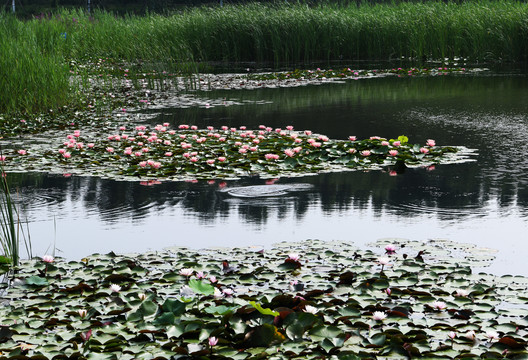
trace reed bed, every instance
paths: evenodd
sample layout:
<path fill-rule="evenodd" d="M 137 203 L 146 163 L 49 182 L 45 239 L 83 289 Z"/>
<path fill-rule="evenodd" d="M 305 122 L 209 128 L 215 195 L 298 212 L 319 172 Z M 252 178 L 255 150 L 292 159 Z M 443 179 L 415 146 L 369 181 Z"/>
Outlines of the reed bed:
<path fill-rule="evenodd" d="M 78 101 L 68 80 L 70 73 L 69 62 L 73 60 L 78 64 L 96 58 L 110 58 L 130 62 L 141 62 L 140 71 L 154 69 L 174 70 L 184 65 L 208 62 L 249 62 L 283 64 L 309 63 L 314 61 L 415 59 L 419 60 L 464 57 L 474 61 L 528 61 L 528 4 L 512 0 L 480 1 L 475 0 L 460 4 L 440 2 L 348 5 L 329 4 L 312 6 L 298 4 L 265 5 L 257 3 L 219 7 L 204 7 L 188 9 L 169 16 L 156 15 L 115 17 L 112 13 L 97 11 L 89 15 L 81 11 L 64 10 L 52 16 L 23 22 L 7 14 L 0 15 L 0 88 L 1 94 L 9 94 L 0 104 L 0 112 L 33 112 L 57 108 Z"/>

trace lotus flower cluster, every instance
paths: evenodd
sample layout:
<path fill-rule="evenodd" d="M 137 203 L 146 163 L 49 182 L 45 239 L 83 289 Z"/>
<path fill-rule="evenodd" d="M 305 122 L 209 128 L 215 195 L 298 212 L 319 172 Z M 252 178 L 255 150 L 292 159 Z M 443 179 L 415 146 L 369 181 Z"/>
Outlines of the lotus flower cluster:
<path fill-rule="evenodd" d="M 324 135 L 314 134 L 311 130 L 297 131 L 291 125 L 284 128 L 273 128 L 262 125 L 252 131 L 243 126 L 238 128 L 223 126 L 217 128 L 210 126 L 200 130 L 195 125 L 179 124 L 172 128 L 168 122 L 151 127 L 141 125 L 133 127 L 119 126 L 115 132 L 95 138 L 78 130 L 68 134 L 58 149 L 40 153 L 36 150 L 30 153 L 19 151 L 23 156 L 14 156 L 20 162 L 29 161 L 35 157 L 54 168 L 58 165 L 69 170 L 73 168 L 93 172 L 95 164 L 106 167 L 104 173 L 116 176 L 154 176 L 158 178 L 230 178 L 248 175 L 285 175 L 297 173 L 315 173 L 323 171 L 341 171 L 347 169 L 366 169 L 393 165 L 399 162 L 416 165 L 440 161 L 444 154 L 457 152 L 458 148 L 437 146 L 434 140 L 428 139 L 425 145 L 412 145 L 404 135 L 394 139 L 387 139 L 377 136 L 361 140 L 349 135 L 347 140 L 334 140 Z"/>

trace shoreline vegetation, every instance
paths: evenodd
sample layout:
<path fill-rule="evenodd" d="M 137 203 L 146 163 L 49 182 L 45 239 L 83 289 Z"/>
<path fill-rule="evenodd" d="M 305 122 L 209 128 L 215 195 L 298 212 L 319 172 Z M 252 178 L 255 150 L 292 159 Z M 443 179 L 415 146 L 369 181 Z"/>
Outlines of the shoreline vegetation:
<path fill-rule="evenodd" d="M 418 63 L 431 60 L 458 59 L 460 63 L 503 62 L 520 62 L 528 60 L 528 4 L 509 0 L 494 1 L 469 1 L 461 4 L 437 2 L 419 3 L 344 5 L 327 4 L 318 6 L 277 4 L 273 5 L 256 4 L 192 8 L 169 15 L 119 16 L 107 12 L 95 11 L 91 14 L 72 10 L 62 10 L 53 15 L 22 21 L 9 14 L 0 14 L 0 92 L 10 95 L 0 103 L 0 112 L 7 116 L 83 110 L 85 98 L 81 88 L 89 83 L 91 74 L 84 70 L 88 64 L 107 58 L 127 64 L 137 64 L 130 70 L 139 74 L 157 72 L 158 85 L 166 73 L 195 74 L 211 63 L 238 63 L 242 62 L 282 64 L 310 64 L 316 62 L 346 61 L 409 60 Z M 113 67 L 109 66 L 101 76 L 112 73 Z M 77 72 L 78 76 L 72 78 L 72 72 Z"/>

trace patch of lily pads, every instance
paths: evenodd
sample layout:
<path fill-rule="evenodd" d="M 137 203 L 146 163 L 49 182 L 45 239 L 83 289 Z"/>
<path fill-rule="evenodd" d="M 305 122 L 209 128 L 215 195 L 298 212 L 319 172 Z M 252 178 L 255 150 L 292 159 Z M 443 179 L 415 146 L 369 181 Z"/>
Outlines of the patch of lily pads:
<path fill-rule="evenodd" d="M 420 243 L 394 239 L 378 241 L 375 250 L 361 250 L 346 242 L 326 242 L 311 240 L 298 243 L 279 243 L 273 249 L 251 248 L 222 248 L 194 250 L 179 247 L 137 255 L 95 254 L 78 261 L 67 261 L 49 256 L 24 262 L 6 291 L 0 311 L 0 359 L 310 359 L 479 358 L 527 358 L 528 319 L 527 310 L 528 279 L 516 276 L 496 276 L 472 271 L 472 256 L 486 254 L 480 249 L 443 240 Z M 464 251 L 466 256 L 454 259 L 452 254 Z"/>
<path fill-rule="evenodd" d="M 451 146 L 438 146 L 431 138 L 424 144 L 411 144 L 406 136 L 390 139 L 373 136 L 367 139 L 361 139 L 351 136 L 346 140 L 333 140 L 324 135 L 314 134 L 309 130 L 295 131 L 291 125 L 283 129 L 274 129 L 261 125 L 259 129 L 249 130 L 244 127 L 230 129 L 226 126 L 216 129 L 211 126 L 203 129 L 183 124 L 172 130 L 168 122 L 151 128 L 143 125 L 133 127 L 121 126 L 109 135 L 94 137 L 92 133 L 84 134 L 79 129 L 69 133 L 55 145 L 44 144 L 27 149 L 16 149 L 4 153 L 5 168 L 12 171 L 38 171 L 97 176 L 116 179 L 160 179 L 177 180 L 200 179 L 231 179 L 248 176 L 259 176 L 263 178 L 282 176 L 300 176 L 334 171 L 387 169 L 393 176 L 410 166 L 423 166 L 467 160 L 470 153 L 468 149 Z"/>
<path fill-rule="evenodd" d="M 296 69 L 292 71 L 277 72 L 253 74 L 248 74 L 248 79 L 253 80 L 289 80 L 293 79 L 300 80 L 313 80 L 342 79 L 368 77 L 388 75 L 411 76 L 424 75 L 437 76 L 435 75 L 462 74 L 468 71 L 473 72 L 478 71 L 478 69 L 467 69 L 463 67 L 455 67 L 439 66 L 441 67 L 423 68 L 414 67 L 410 68 L 397 68 L 373 70 L 355 70 L 350 68 L 336 69 L 326 69 L 306 70 Z"/>

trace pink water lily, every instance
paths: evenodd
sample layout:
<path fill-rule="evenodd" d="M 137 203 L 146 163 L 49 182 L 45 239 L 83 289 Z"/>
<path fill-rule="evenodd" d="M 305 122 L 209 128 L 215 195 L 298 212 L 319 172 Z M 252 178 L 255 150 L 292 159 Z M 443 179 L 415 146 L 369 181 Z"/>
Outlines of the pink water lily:
<path fill-rule="evenodd" d="M 443 310 L 447 308 L 447 304 L 445 302 L 439 301 L 434 301 L 431 305 L 434 309 L 439 310 Z"/>
<path fill-rule="evenodd" d="M 435 140 L 431 139 L 428 139 L 426 143 L 427 146 L 434 147 L 436 145 Z"/>
<path fill-rule="evenodd" d="M 371 155 L 371 152 L 368 150 L 363 150 L 362 152 L 361 150 L 361 155 L 366 157 Z"/>
<path fill-rule="evenodd" d="M 42 261 L 48 263 L 53 263 L 54 261 L 54 257 L 50 255 L 45 255 L 42 257 Z"/>
<path fill-rule="evenodd" d="M 386 248 L 384 248 L 387 254 L 394 254 L 396 251 L 396 246 L 392 244 L 389 244 L 384 247 Z"/>
<path fill-rule="evenodd" d="M 219 340 L 215 337 L 210 337 L 208 340 L 209 345 L 212 347 L 216 345 L 217 345 L 218 341 Z"/>
<path fill-rule="evenodd" d="M 194 271 L 193 269 L 187 268 L 182 268 L 179 272 L 180 275 L 188 277 L 192 275 Z"/>
<path fill-rule="evenodd" d="M 386 319 L 387 318 L 387 314 L 385 312 L 379 311 L 374 311 L 372 317 L 373 315 L 373 319 L 377 321 L 382 321 Z"/>

